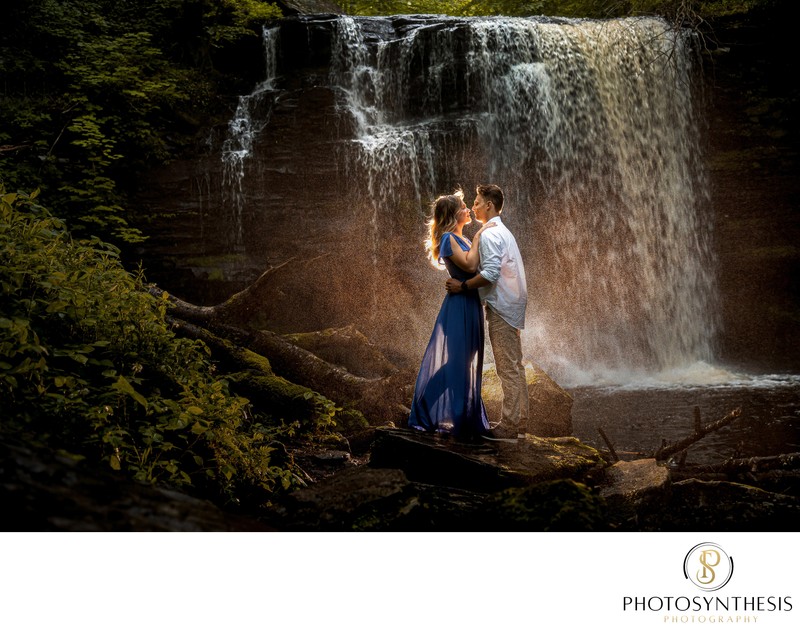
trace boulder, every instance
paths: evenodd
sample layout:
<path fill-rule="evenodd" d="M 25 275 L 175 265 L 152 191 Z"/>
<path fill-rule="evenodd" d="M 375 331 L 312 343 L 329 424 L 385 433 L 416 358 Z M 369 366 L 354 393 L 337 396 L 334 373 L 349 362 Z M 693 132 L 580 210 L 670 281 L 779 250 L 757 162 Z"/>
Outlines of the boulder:
<path fill-rule="evenodd" d="M 43 445 L 31 443 L 6 433 L 0 433 L 0 500 L 3 506 L 2 531 L 141 532 L 214 532 L 269 531 L 274 529 L 256 517 L 226 512 L 212 502 L 174 489 L 137 483 L 106 467 L 95 465 L 62 451 L 55 451 Z"/>
<path fill-rule="evenodd" d="M 573 401 L 571 396 L 540 368 L 534 364 L 526 363 L 526 372 L 530 412 L 528 432 L 538 437 L 555 437 L 572 435 L 572 424 L 571 413 Z M 493 365 L 486 367 L 483 372 L 482 395 L 490 420 L 494 422 L 500 420 L 503 396 L 499 378 Z"/>
<path fill-rule="evenodd" d="M 783 531 L 800 520 L 800 503 L 797 496 L 767 491 L 753 486 L 725 481 L 705 481 L 690 479 L 672 484 L 672 491 L 669 503 L 662 512 L 649 514 L 659 531 L 689 531 L 702 525 L 702 529 L 709 531 L 741 531 L 752 532 Z M 656 529 L 646 521 L 642 523 L 643 529 Z"/>
<path fill-rule="evenodd" d="M 530 435 L 514 443 L 482 441 L 478 443 L 464 443 L 410 429 L 381 428 L 376 430 L 377 437 L 372 447 L 370 467 L 401 469 L 411 481 L 461 488 L 481 492 L 494 492 L 513 487 L 520 487 L 558 479 L 583 480 L 602 470 L 606 465 L 599 452 L 573 438 L 542 438 Z"/>
<path fill-rule="evenodd" d="M 600 496 L 605 499 L 610 513 L 614 514 L 617 522 L 624 526 L 638 524 L 642 513 L 655 511 L 659 513 L 668 500 L 671 486 L 669 472 L 665 466 L 659 465 L 655 459 L 639 459 L 632 461 L 619 461 L 605 470 L 605 481 L 600 490 Z"/>

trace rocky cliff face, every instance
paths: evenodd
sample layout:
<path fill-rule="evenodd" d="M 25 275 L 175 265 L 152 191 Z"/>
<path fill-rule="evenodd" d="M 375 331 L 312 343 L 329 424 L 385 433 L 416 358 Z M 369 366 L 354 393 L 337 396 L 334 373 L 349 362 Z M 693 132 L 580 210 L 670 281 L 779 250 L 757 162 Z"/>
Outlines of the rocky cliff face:
<path fill-rule="evenodd" d="M 798 161 L 800 118 L 797 82 L 790 80 L 793 54 L 790 49 L 792 21 L 779 12 L 746 20 L 717 25 L 716 35 L 721 48 L 709 56 L 706 66 L 708 85 L 709 156 L 717 249 L 720 256 L 720 284 L 723 307 L 724 330 L 720 338 L 720 357 L 761 369 L 796 370 L 800 366 L 796 349 L 800 343 L 800 235 Z"/>
<path fill-rule="evenodd" d="M 250 107 L 269 123 L 256 132 L 258 149 L 240 165 L 240 181 L 220 159 L 231 128 L 209 129 L 208 141 L 196 155 L 150 175 L 140 202 L 158 220 L 146 230 L 152 238 L 140 251 L 149 278 L 171 292 L 196 303 L 217 303 L 256 279 L 265 268 L 287 263 L 268 291 L 236 322 L 288 333 L 356 323 L 371 336 L 379 333 L 419 349 L 437 309 L 438 300 L 419 301 L 419 295 L 438 290 L 438 275 L 425 265 L 422 249 L 424 205 L 414 204 L 413 168 L 424 170 L 430 157 L 420 153 L 408 164 L 387 163 L 365 193 L 363 173 L 352 172 L 347 156 L 356 122 L 336 105 L 341 95 L 329 80 L 335 44 L 332 37 L 334 16 L 285 19 L 277 51 L 281 89 L 267 89 Z M 706 160 L 710 181 L 710 203 L 722 320 L 715 353 L 721 361 L 744 367 L 773 371 L 800 369 L 796 348 L 800 339 L 800 304 L 797 199 L 797 90 L 789 79 L 788 21 L 773 16 L 760 22 L 716 24 L 716 42 L 704 56 Z M 457 82 L 450 86 L 460 104 L 450 116 L 444 107 L 435 150 L 452 153 L 452 171 L 438 176 L 440 182 L 456 181 L 460 168 L 467 188 L 487 170 L 475 157 L 479 151 L 473 131 L 464 132 L 462 108 L 476 91 Z M 366 217 L 359 200 L 366 194 L 380 197 L 393 190 L 382 213 Z M 425 132 L 419 112 L 410 111 L 408 134 L 397 141 L 406 147 Z M 413 77 L 407 82 L 419 103 L 430 97 Z M 241 181 L 246 181 L 244 200 L 235 198 Z M 236 218 L 238 234 L 230 232 Z"/>

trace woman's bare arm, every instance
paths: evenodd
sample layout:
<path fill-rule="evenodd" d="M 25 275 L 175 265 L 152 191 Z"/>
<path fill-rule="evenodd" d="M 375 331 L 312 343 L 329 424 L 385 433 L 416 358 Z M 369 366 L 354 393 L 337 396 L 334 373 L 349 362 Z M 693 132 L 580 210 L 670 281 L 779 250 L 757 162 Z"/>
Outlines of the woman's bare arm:
<path fill-rule="evenodd" d="M 481 233 L 486 229 L 493 227 L 493 223 L 481 227 L 473 238 L 470 248 L 468 252 L 463 251 L 452 234 L 449 236 L 453 253 L 450 258 L 458 267 L 465 271 L 472 273 L 476 272 L 480 261 L 479 244 Z"/>

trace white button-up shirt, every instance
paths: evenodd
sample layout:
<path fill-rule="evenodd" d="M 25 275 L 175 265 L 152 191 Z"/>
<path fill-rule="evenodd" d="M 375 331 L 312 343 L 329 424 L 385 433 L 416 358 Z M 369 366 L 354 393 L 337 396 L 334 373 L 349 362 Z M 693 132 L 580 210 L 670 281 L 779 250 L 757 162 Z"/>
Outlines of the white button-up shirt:
<path fill-rule="evenodd" d="M 480 260 L 478 269 L 480 274 L 493 284 L 479 288 L 479 297 L 515 329 L 524 329 L 527 300 L 527 288 L 525 272 L 521 254 L 514 236 L 502 222 L 501 217 L 493 217 L 487 224 L 495 223 L 498 225 L 482 232 L 479 245 Z"/>

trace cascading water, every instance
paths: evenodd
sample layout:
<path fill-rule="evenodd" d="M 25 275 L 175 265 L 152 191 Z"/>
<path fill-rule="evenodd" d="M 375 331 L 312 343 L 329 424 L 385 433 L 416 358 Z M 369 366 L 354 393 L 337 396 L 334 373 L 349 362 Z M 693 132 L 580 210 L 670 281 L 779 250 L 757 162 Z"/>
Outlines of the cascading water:
<path fill-rule="evenodd" d="M 711 214 L 721 201 L 709 199 L 702 147 L 704 105 L 692 36 L 654 19 L 596 21 L 553 18 L 450 18 L 441 16 L 343 17 L 326 15 L 285 18 L 263 31 L 268 73 L 251 95 L 243 98 L 231 124 L 218 173 L 204 162 L 199 213 L 206 223 L 183 221 L 181 235 L 214 253 L 235 252 L 229 267 L 192 270 L 194 278 L 213 271 L 234 282 L 251 282 L 269 265 L 273 271 L 251 303 L 252 325 L 283 333 L 354 325 L 398 366 L 412 372 L 417 368 L 443 295 L 444 272 L 429 267 L 423 247 L 428 204 L 462 184 L 470 202 L 475 184 L 495 182 L 507 192 L 504 220 L 516 235 L 525 261 L 530 297 L 523 343 L 526 359 L 540 366 L 573 396 L 573 435 L 597 446 L 599 425 L 619 450 L 645 452 L 693 431 L 693 407 L 699 406 L 704 420 L 716 420 L 741 405 L 743 420 L 692 451 L 707 462 L 734 454 L 765 455 L 800 449 L 800 376 L 738 373 L 715 362 L 714 342 L 720 328 Z M 721 264 L 732 264 L 721 248 Z M 215 215 L 202 210 L 222 207 Z"/>
<path fill-rule="evenodd" d="M 485 60 L 501 41 L 501 52 L 482 82 L 490 87 L 489 122 L 482 129 L 487 145 L 507 148 L 493 165 L 492 175 L 524 173 L 514 184 L 523 188 L 525 179 L 541 181 L 540 193 L 527 196 L 527 204 L 535 214 L 534 229 L 545 234 L 533 263 L 542 260 L 546 282 L 535 281 L 533 339 L 570 366 L 596 374 L 617 371 L 646 372 L 672 370 L 711 360 L 717 317 L 714 257 L 710 242 L 710 226 L 704 215 L 708 189 L 700 160 L 699 131 L 692 94 L 693 58 L 687 33 L 675 32 L 657 20 L 632 20 L 612 23 L 586 22 L 564 25 L 499 24 L 480 36 L 478 51 Z"/>
<path fill-rule="evenodd" d="M 334 27 L 330 79 L 340 111 L 352 118 L 354 131 L 347 171 L 363 181 L 363 195 L 369 200 L 374 252 L 380 249 L 380 234 L 395 228 L 386 210 L 403 203 L 422 211 L 429 200 L 459 184 L 499 183 L 507 192 L 506 219 L 516 234 L 528 267 L 530 303 L 524 341 L 526 352 L 550 372 L 574 381 L 582 376 L 621 378 L 681 369 L 712 360 L 717 320 L 715 265 L 709 222 L 705 218 L 707 191 L 700 150 L 701 131 L 695 112 L 693 50 L 690 36 L 654 19 L 632 19 L 606 22 L 532 19 L 441 19 L 437 21 L 339 18 Z"/>
<path fill-rule="evenodd" d="M 268 125 L 271 106 L 276 94 L 274 84 L 277 73 L 277 49 L 279 28 L 275 27 L 265 28 L 263 30 L 263 46 L 265 65 L 265 77 L 249 95 L 241 96 L 236 110 L 228 125 L 228 135 L 222 146 L 222 204 L 228 216 L 226 222 L 228 247 L 232 252 L 239 253 L 244 251 L 243 211 L 247 202 L 243 188 L 245 177 L 245 164 L 253 149 L 253 145 L 258 135 Z"/>

